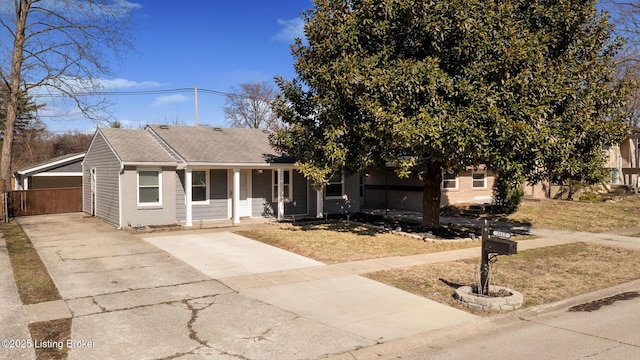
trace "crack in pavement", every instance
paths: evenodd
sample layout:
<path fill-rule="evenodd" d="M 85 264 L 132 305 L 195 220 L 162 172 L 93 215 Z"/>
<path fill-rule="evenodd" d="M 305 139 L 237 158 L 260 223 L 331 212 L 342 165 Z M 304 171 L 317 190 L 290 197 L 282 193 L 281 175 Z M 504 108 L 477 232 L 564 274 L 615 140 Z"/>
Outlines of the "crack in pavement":
<path fill-rule="evenodd" d="M 108 310 L 97 302 L 95 298 L 95 297 L 92 296 L 91 299 L 93 303 L 101 309 L 101 313 L 105 313 L 109 311 Z"/>
<path fill-rule="evenodd" d="M 566 331 L 577 334 L 584 335 L 584 336 L 596 338 L 608 341 L 622 345 L 630 346 L 636 348 L 640 348 L 640 345 L 638 345 L 617 340 L 602 336 L 592 334 L 575 330 L 570 329 L 563 327 L 547 324 L 529 319 L 525 319 L 520 317 L 521 320 L 531 323 L 543 326 L 557 329 Z"/>
<path fill-rule="evenodd" d="M 113 269 L 100 271 L 84 271 L 68 272 L 71 274 L 85 274 L 100 273 L 104 273 L 116 271 L 127 270 L 139 269 L 152 267 L 155 265 L 139 265 L 141 266 L 136 266 L 120 268 Z"/>
<path fill-rule="evenodd" d="M 273 328 L 269 328 L 265 330 L 260 334 L 261 335 L 247 337 L 243 337 L 240 339 L 247 340 L 253 340 L 254 342 L 263 341 L 261 340 L 267 341 L 271 341 L 270 339 L 266 338 L 266 335 L 273 331 Z"/>
<path fill-rule="evenodd" d="M 600 355 L 602 354 L 610 351 L 621 347 L 622 345 L 623 344 L 618 344 L 615 346 L 613 346 L 606 349 L 601 349 L 603 350 L 599 351 L 586 355 L 581 355 L 580 359 L 581 358 L 589 358 Z"/>
<path fill-rule="evenodd" d="M 113 310 L 104 309 L 103 307 L 96 303 L 100 308 L 105 310 L 98 313 L 94 313 L 81 315 L 74 317 L 79 318 L 99 314 L 103 314 L 116 312 L 133 310 L 161 305 L 168 305 L 172 306 L 175 304 L 184 303 L 185 301 L 189 301 L 201 299 L 209 297 L 215 297 L 220 295 L 218 294 L 216 295 L 207 295 L 180 300 L 173 300 L 149 304 L 145 304 L 139 305 L 123 308 L 111 309 Z"/>
<path fill-rule="evenodd" d="M 207 342 L 199 338 L 197 332 L 193 327 L 193 325 L 197 319 L 200 311 L 209 308 L 215 304 L 216 304 L 216 299 L 217 295 L 212 296 L 207 296 L 199 299 L 203 299 L 209 297 L 214 301 L 202 307 L 198 308 L 195 307 L 189 302 L 197 299 L 193 299 L 187 300 L 187 299 L 180 301 L 192 312 L 191 317 L 188 323 L 187 322 L 187 327 L 189 331 L 189 338 L 197 342 L 201 345 L 210 348 L 212 348 Z"/>
<path fill-rule="evenodd" d="M 157 251 L 145 252 L 125 254 L 115 255 L 101 256 L 81 258 L 65 258 L 59 253 L 65 250 L 60 250 L 56 252 L 63 262 L 70 261 L 79 261 L 90 260 L 103 259 L 123 257 L 143 255 L 152 254 L 164 253 L 164 251 Z"/>
<path fill-rule="evenodd" d="M 159 289 L 179 286 L 209 282 L 213 281 L 225 286 L 227 286 L 216 280 L 208 279 L 200 280 L 182 283 L 165 285 L 161 285 L 153 287 L 131 288 L 124 290 L 92 295 L 66 299 L 64 300 L 78 300 L 90 298 L 95 297 L 113 295 L 121 294 L 133 291 Z M 238 293 L 235 291 L 230 289 L 229 293 Z"/>

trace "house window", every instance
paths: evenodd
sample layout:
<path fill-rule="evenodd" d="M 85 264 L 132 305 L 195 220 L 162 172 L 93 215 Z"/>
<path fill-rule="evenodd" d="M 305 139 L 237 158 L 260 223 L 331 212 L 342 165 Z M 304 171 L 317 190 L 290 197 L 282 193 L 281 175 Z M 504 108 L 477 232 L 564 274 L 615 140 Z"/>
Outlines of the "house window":
<path fill-rule="evenodd" d="M 138 205 L 162 205 L 161 192 L 161 171 L 156 171 L 147 170 L 143 171 L 138 171 Z"/>
<path fill-rule="evenodd" d="M 344 189 L 343 184 L 344 186 L 343 176 L 340 174 L 334 174 L 329 180 L 328 184 L 325 187 L 325 199 L 342 199 L 344 194 Z"/>
<path fill-rule="evenodd" d="M 285 201 L 290 201 L 292 198 L 292 185 L 291 170 L 272 170 L 272 199 L 274 202 L 278 202 L 278 183 L 279 171 L 283 171 L 283 192 Z"/>
<path fill-rule="evenodd" d="M 458 178 L 457 174 L 453 173 L 445 172 L 443 173 L 442 182 L 442 188 L 444 189 L 453 190 L 458 189 Z"/>
<path fill-rule="evenodd" d="M 472 188 L 475 189 L 486 189 L 487 186 L 486 181 L 487 177 L 486 176 L 486 172 L 484 171 L 474 171 L 472 174 Z"/>
<path fill-rule="evenodd" d="M 192 202 L 206 202 L 208 199 L 207 192 L 209 180 L 208 172 L 203 170 L 204 171 L 192 171 Z"/>

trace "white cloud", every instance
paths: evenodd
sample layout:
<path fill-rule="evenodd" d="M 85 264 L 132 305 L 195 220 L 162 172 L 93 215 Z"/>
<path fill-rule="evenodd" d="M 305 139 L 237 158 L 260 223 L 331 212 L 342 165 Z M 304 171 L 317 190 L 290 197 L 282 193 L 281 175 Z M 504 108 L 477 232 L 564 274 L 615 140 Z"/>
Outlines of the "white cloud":
<path fill-rule="evenodd" d="M 187 96 L 179 94 L 173 94 L 175 95 L 171 95 L 161 96 L 156 98 L 153 104 L 153 106 L 159 107 L 164 106 L 170 104 L 179 103 L 190 102 L 191 100 L 192 99 Z"/>
<path fill-rule="evenodd" d="M 278 25 L 283 28 L 276 34 L 272 37 L 271 41 L 280 41 L 288 43 L 292 43 L 295 38 L 305 39 L 304 28 L 304 22 L 302 18 L 298 17 L 299 18 L 287 19 L 278 19 L 277 21 Z"/>
<path fill-rule="evenodd" d="M 125 79 L 119 78 L 114 79 L 103 79 L 101 82 L 105 88 L 118 89 L 142 88 L 153 87 L 158 87 L 163 85 L 162 83 L 153 81 L 144 81 L 140 82 L 132 80 Z"/>

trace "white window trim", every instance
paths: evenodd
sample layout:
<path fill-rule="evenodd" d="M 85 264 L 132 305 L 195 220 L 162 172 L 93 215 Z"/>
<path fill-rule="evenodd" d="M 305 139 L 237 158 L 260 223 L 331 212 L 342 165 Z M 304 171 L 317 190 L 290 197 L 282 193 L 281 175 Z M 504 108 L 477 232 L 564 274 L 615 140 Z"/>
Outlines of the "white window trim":
<path fill-rule="evenodd" d="M 477 190 L 483 189 L 487 189 L 487 171 L 485 170 L 473 170 L 471 176 L 471 183 L 472 189 L 479 189 Z M 482 187 L 478 187 L 474 186 L 474 183 L 475 181 L 473 177 L 475 174 L 482 174 L 483 176 L 483 185 Z"/>
<path fill-rule="evenodd" d="M 279 202 L 278 196 L 277 189 L 276 191 L 277 186 L 277 182 L 276 173 L 279 171 L 289 172 L 289 187 L 288 194 L 284 194 L 284 201 L 287 202 L 292 201 L 293 197 L 293 171 L 289 169 L 274 169 L 271 171 L 272 179 L 271 177 L 272 198 L 272 202 Z M 284 187 L 284 182 L 283 185 Z"/>
<path fill-rule="evenodd" d="M 324 188 L 324 192 L 325 200 L 342 200 L 346 198 L 345 193 L 345 177 L 343 173 L 340 178 L 341 178 L 341 195 L 339 196 L 327 196 L 326 193 L 326 187 Z"/>
<path fill-rule="evenodd" d="M 455 187 L 451 188 L 446 188 L 444 187 L 445 179 L 446 172 L 443 172 L 442 177 L 441 189 L 445 191 L 452 191 L 459 190 L 459 178 L 458 174 L 455 174 Z"/>
<path fill-rule="evenodd" d="M 163 201 L 162 196 L 163 191 L 162 182 L 163 175 L 162 174 L 162 169 L 156 168 L 138 168 L 136 172 L 136 179 L 137 183 L 136 190 L 136 201 L 138 207 L 155 207 L 162 206 Z M 140 203 L 140 188 L 139 173 L 142 172 L 158 172 L 158 180 L 159 202 L 146 202 Z"/>
<path fill-rule="evenodd" d="M 192 199 L 192 205 L 209 205 L 210 203 L 210 171 L 207 169 L 193 169 L 191 170 L 192 174 L 192 182 L 193 180 L 193 172 L 200 172 L 204 171 L 205 172 L 205 176 L 206 198 L 204 201 L 195 201 Z M 192 196 L 193 198 L 193 188 L 192 190 Z M 191 184 L 189 184 L 189 186 L 194 186 Z"/>

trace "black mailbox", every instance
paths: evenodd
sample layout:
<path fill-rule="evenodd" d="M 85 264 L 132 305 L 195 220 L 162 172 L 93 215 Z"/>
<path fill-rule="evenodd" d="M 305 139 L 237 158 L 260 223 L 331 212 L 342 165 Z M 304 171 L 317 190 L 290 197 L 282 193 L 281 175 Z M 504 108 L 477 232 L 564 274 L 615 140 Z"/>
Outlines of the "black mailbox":
<path fill-rule="evenodd" d="M 495 253 L 501 255 L 510 255 L 517 254 L 517 242 L 509 240 L 498 238 L 488 238 L 486 242 L 486 247 L 485 249 L 487 253 Z"/>

